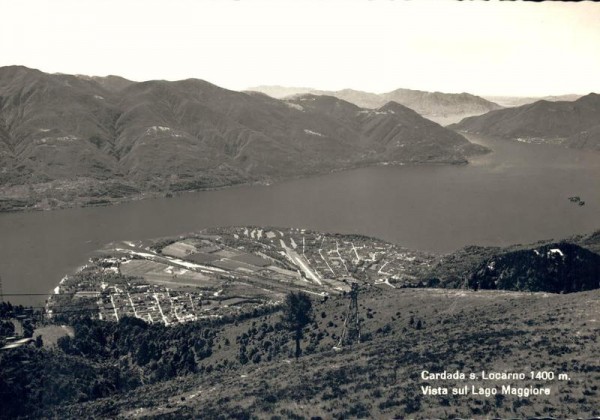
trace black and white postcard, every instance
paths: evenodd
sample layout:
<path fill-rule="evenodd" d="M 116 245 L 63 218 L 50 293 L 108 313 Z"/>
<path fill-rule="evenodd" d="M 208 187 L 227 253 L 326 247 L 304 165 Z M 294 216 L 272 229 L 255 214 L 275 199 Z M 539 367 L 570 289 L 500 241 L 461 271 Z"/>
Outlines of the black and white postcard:
<path fill-rule="evenodd" d="M 0 418 L 239 419 L 592 419 L 600 415 L 600 3 L 543 1 L 259 0 L 0 0 Z"/>

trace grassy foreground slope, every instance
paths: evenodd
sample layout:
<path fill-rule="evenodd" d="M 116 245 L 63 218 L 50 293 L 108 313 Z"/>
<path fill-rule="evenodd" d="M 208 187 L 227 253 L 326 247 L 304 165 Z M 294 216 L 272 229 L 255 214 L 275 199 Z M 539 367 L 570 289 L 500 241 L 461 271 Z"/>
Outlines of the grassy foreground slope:
<path fill-rule="evenodd" d="M 599 291 L 559 294 L 429 289 L 391 289 L 381 284 L 361 293 L 359 299 L 360 315 L 364 320 L 363 331 L 366 341 L 335 352 L 330 347 L 336 342 L 331 337 L 344 311 L 346 300 L 340 296 L 321 304 L 316 303 L 317 325 L 310 327 L 302 348 L 311 348 L 297 363 L 284 354 L 258 363 L 234 364 L 229 368 L 179 377 L 169 381 L 142 387 L 119 397 L 56 407 L 52 414 L 64 418 L 78 418 L 82 416 L 185 418 L 378 418 L 518 417 L 547 416 L 562 418 L 598 416 L 600 374 L 597 325 L 600 318 Z M 522 397 L 515 395 L 470 395 L 462 396 L 424 395 L 420 386 L 448 387 L 475 386 L 501 389 L 501 385 L 549 387 L 551 394 Z M 423 380 L 420 375 L 423 370 L 474 373 L 480 376 L 482 370 L 489 372 L 522 372 L 529 376 L 529 371 L 551 371 L 556 375 L 553 381 L 533 380 Z M 277 321 L 277 314 L 248 321 L 222 333 L 234 335 L 254 322 L 270 324 Z M 269 334 L 248 334 L 249 345 L 258 347 L 270 338 Z M 310 332 L 327 331 L 329 336 L 312 348 Z M 559 373 L 567 373 L 569 380 L 556 380 Z"/>

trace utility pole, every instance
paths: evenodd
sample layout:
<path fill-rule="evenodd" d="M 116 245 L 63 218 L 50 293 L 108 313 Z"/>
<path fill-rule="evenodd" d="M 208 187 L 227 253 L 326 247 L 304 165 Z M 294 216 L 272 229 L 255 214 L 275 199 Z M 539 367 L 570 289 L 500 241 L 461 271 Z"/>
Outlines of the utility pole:
<path fill-rule="evenodd" d="M 0 302 L 4 302 L 3 291 L 2 282 L 2 278 L 0 275 Z"/>
<path fill-rule="evenodd" d="M 349 291 L 350 300 L 341 336 L 337 346 L 333 348 L 340 349 L 345 345 L 351 344 L 355 342 L 360 342 L 361 337 L 360 330 L 360 323 L 358 315 L 358 299 L 359 287 L 358 283 L 352 283 L 350 293 Z"/>

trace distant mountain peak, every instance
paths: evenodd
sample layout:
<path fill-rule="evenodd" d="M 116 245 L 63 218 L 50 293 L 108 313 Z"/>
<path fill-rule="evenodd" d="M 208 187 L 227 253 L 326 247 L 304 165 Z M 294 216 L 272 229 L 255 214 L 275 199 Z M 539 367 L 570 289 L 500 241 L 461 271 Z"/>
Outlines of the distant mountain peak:
<path fill-rule="evenodd" d="M 392 100 L 387 102 L 377 110 L 382 111 L 391 111 L 410 114 L 419 115 L 417 112 L 397 102 Z"/>
<path fill-rule="evenodd" d="M 583 96 L 574 102 L 589 102 L 591 101 L 596 102 L 600 101 L 600 94 L 594 92 L 590 92 L 589 94 Z"/>
<path fill-rule="evenodd" d="M 294 98 L 302 94 L 307 94 L 333 96 L 354 104 L 358 107 L 372 109 L 379 109 L 390 101 L 394 101 L 407 107 L 427 118 L 444 125 L 450 123 L 459 121 L 466 116 L 479 115 L 494 109 L 501 109 L 499 105 L 469 93 L 451 94 L 439 92 L 430 92 L 400 88 L 387 93 L 377 94 L 348 88 L 336 91 L 325 91 L 308 88 L 286 88 L 279 86 L 265 86 L 253 88 L 274 97 L 285 97 Z"/>

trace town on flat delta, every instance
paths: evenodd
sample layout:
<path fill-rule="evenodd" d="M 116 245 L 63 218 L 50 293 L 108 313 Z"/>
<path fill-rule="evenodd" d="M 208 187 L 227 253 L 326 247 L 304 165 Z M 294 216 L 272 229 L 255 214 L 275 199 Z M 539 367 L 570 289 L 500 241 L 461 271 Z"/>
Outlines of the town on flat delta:
<path fill-rule="evenodd" d="M 294 228 L 229 227 L 208 229 L 175 237 L 133 242 L 125 241 L 110 244 L 94 254 L 87 264 L 71 275 L 65 276 L 49 298 L 46 307 L 49 317 L 80 312 L 105 320 L 117 321 L 124 316 L 133 316 L 148 322 L 169 325 L 202 319 L 233 315 L 279 304 L 291 289 L 301 290 L 324 298 L 329 295 L 347 292 L 353 282 L 365 285 L 382 284 L 391 288 L 418 286 L 417 274 L 430 267 L 434 260 L 434 254 L 409 250 L 381 240 L 359 235 L 330 234 Z"/>

